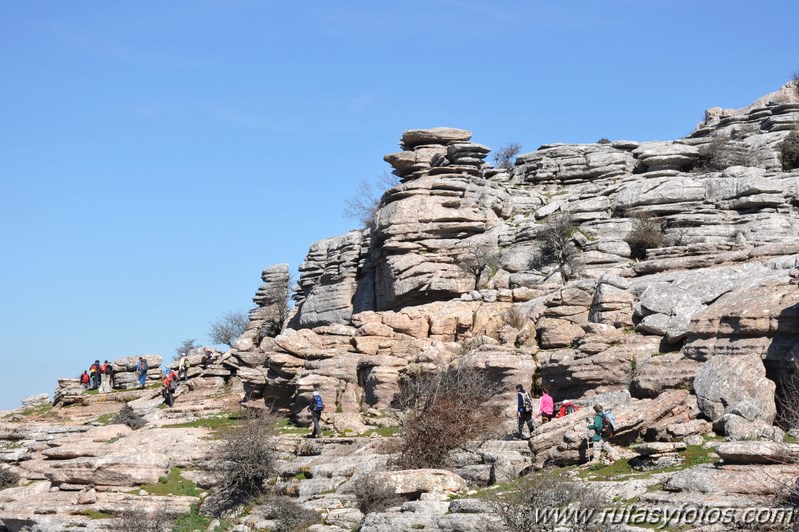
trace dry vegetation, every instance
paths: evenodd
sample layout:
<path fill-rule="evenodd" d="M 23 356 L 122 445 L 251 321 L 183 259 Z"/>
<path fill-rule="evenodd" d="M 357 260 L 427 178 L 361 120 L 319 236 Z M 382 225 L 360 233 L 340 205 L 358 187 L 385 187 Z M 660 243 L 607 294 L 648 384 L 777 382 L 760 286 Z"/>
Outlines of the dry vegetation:
<path fill-rule="evenodd" d="M 573 482 L 562 474 L 541 472 L 523 478 L 509 491 L 496 496 L 492 501 L 492 506 L 505 527 L 501 529 L 513 532 L 527 532 L 550 531 L 562 528 L 553 520 L 543 518 L 542 513 L 554 509 L 569 509 L 589 515 L 591 511 L 598 511 L 603 507 L 605 502 L 598 490 Z M 569 531 L 594 531 L 607 530 L 607 524 L 591 523 L 589 518 L 587 523 L 581 523 L 578 518 L 577 522 L 569 523 Z"/>
<path fill-rule="evenodd" d="M 664 244 L 664 234 L 660 221 L 648 213 L 640 213 L 633 216 L 633 227 L 624 240 L 629 244 L 631 251 L 631 258 L 639 260 L 643 260 L 646 256 L 647 250 L 662 247 Z"/>
<path fill-rule="evenodd" d="M 405 377 L 400 383 L 400 406 L 410 409 L 401 437 L 403 441 L 399 462 L 400 467 L 412 469 L 441 467 L 446 464 L 449 453 L 470 441 L 483 439 L 496 431 L 496 419 L 499 414 L 498 408 L 492 405 L 491 398 L 499 390 L 482 372 L 471 368 L 456 366 L 432 374 L 419 372 Z"/>
<path fill-rule="evenodd" d="M 556 266 L 564 282 L 574 279 L 578 276 L 582 268 L 580 260 L 580 253 L 573 239 L 573 235 L 577 229 L 569 213 L 550 216 L 542 231 L 538 234 L 539 244 L 537 252 L 531 260 L 531 267 L 535 269 L 541 269 L 548 266 Z"/>

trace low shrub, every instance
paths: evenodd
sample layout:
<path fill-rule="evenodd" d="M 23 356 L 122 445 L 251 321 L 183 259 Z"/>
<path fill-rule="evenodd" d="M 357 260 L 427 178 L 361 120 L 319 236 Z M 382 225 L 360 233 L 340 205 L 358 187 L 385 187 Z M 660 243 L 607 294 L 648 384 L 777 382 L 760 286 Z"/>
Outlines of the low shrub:
<path fill-rule="evenodd" d="M 755 154 L 746 145 L 732 141 L 728 135 L 719 134 L 711 138 L 710 141 L 699 148 L 699 160 L 694 166 L 693 171 L 705 172 L 722 171 L 731 166 L 758 166 Z"/>
<path fill-rule="evenodd" d="M 384 511 L 394 506 L 402 504 L 405 500 L 402 496 L 398 494 L 389 486 L 385 483 L 371 476 L 363 476 L 354 483 L 354 493 L 356 497 L 359 510 L 364 514 Z"/>
<path fill-rule="evenodd" d="M 516 329 L 521 330 L 526 324 L 529 318 L 527 313 L 522 306 L 513 306 L 506 310 L 503 316 L 505 323 Z"/>
<path fill-rule="evenodd" d="M 266 519 L 274 521 L 274 525 L 269 530 L 276 532 L 292 532 L 305 530 L 312 525 L 319 523 L 319 517 L 317 513 L 311 510 L 304 508 L 293 499 L 283 496 L 270 495 L 262 496 L 258 501 L 260 507 L 260 511 Z"/>
<path fill-rule="evenodd" d="M 140 429 L 146 425 L 145 419 L 129 405 L 126 403 L 111 423 L 116 424 L 124 424 L 134 430 Z"/>
<path fill-rule="evenodd" d="M 518 481 L 512 489 L 493 498 L 490 502 L 507 530 L 514 532 L 554 531 L 563 525 L 553 515 L 551 519 L 546 518 L 548 510 L 567 509 L 576 511 L 572 515 L 581 515 L 585 517 L 582 521 L 578 518 L 569 523 L 569 531 L 594 531 L 607 530 L 607 523 L 595 522 L 590 518 L 601 510 L 605 502 L 599 490 L 572 481 L 564 474 L 542 472 L 530 475 Z"/>
<path fill-rule="evenodd" d="M 231 428 L 220 435 L 222 443 L 217 452 L 216 473 L 218 481 L 216 492 L 206 500 L 202 508 L 203 512 L 218 516 L 259 496 L 267 491 L 266 481 L 275 473 L 275 463 L 277 456 L 273 439 L 277 434 L 277 419 L 275 414 L 263 413 L 251 415 L 239 425 Z"/>
<path fill-rule="evenodd" d="M 781 144 L 780 148 L 782 163 L 782 167 L 784 171 L 788 171 L 799 168 L 799 129 L 792 130 Z"/>
<path fill-rule="evenodd" d="M 19 482 L 19 475 L 9 468 L 5 467 L 0 469 L 0 490 L 2 490 L 13 487 L 17 486 Z"/>
<path fill-rule="evenodd" d="M 641 213 L 633 216 L 633 227 L 624 240 L 629 244 L 631 251 L 631 258 L 640 260 L 645 258 L 647 250 L 664 246 L 664 235 L 661 224 L 658 220 L 648 213 Z"/>

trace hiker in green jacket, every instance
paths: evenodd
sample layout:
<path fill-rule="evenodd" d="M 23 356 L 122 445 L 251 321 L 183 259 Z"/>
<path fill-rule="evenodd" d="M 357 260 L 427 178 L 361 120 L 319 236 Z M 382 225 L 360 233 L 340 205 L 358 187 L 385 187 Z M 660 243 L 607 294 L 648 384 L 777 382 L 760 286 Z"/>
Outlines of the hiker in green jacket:
<path fill-rule="evenodd" d="M 593 450 L 593 454 L 591 459 L 591 463 L 598 463 L 601 457 L 601 453 L 603 448 L 612 461 L 617 455 L 608 442 L 610 436 L 609 431 L 606 427 L 604 410 L 601 405 L 597 404 L 593 406 L 595 414 L 592 423 L 588 425 L 588 429 L 593 431 L 591 439 Z"/>

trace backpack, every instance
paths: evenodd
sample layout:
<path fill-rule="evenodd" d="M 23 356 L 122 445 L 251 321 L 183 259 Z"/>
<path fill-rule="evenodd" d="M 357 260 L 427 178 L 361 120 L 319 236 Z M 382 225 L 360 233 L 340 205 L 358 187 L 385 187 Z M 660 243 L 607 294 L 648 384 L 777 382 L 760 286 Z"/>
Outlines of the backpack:
<path fill-rule="evenodd" d="M 528 392 L 522 392 L 522 407 L 525 413 L 530 413 L 534 411 L 533 400 Z"/>
<path fill-rule="evenodd" d="M 321 395 L 316 395 L 312 397 L 313 405 L 313 411 L 320 412 L 324 410 L 324 405 L 322 400 Z"/>
<path fill-rule="evenodd" d="M 142 372 L 146 373 L 149 369 L 146 359 L 143 359 L 142 361 L 141 368 Z"/>
<path fill-rule="evenodd" d="M 616 422 L 615 417 L 611 411 L 606 411 L 601 414 L 603 423 L 602 428 L 600 435 L 604 438 L 608 438 L 612 437 L 614 432 L 616 428 Z"/>

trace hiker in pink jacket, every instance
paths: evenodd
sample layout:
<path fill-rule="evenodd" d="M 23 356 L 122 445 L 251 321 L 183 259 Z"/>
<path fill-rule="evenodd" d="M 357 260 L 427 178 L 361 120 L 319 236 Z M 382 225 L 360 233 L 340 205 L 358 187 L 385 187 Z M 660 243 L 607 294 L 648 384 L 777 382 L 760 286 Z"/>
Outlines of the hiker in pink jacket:
<path fill-rule="evenodd" d="M 539 402 L 538 415 L 541 416 L 542 423 L 548 422 L 552 419 L 554 411 L 554 403 L 553 399 L 549 394 L 549 388 L 544 386 L 542 395 Z"/>

